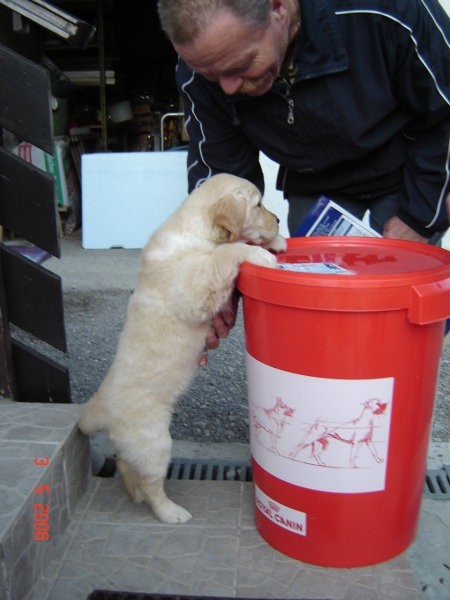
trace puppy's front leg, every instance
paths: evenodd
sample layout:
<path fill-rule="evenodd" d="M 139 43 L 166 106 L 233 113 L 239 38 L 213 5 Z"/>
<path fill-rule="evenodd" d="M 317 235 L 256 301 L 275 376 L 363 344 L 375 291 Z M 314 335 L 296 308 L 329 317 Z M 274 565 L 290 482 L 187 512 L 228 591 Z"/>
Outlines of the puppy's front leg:
<path fill-rule="evenodd" d="M 259 246 L 251 246 L 241 242 L 235 242 L 218 245 L 212 253 L 202 257 L 198 262 L 194 271 L 191 269 L 181 270 L 177 280 L 170 290 L 170 300 L 177 315 L 185 322 L 197 325 L 207 323 L 222 310 L 232 294 L 240 266 L 245 260 L 258 265 L 273 268 L 277 265 L 276 257 L 268 251 Z M 186 289 L 192 290 L 188 298 L 186 294 Z"/>
<path fill-rule="evenodd" d="M 168 498 L 164 489 L 164 480 L 152 481 L 148 480 L 143 484 L 142 488 L 146 497 L 151 506 L 156 517 L 163 522 L 173 524 L 179 524 L 188 522 L 193 516 L 185 509 Z"/>
<path fill-rule="evenodd" d="M 266 249 L 262 247 L 258 246 L 253 246 L 245 245 L 245 251 L 242 259 L 239 264 L 239 267 L 242 262 L 247 261 L 257 265 L 273 268 L 277 265 L 277 260 L 275 256 Z M 270 245 L 266 247 L 275 250 L 276 249 L 272 246 L 273 240 Z M 285 239 L 279 236 L 284 244 L 284 250 L 285 248 Z"/>
<path fill-rule="evenodd" d="M 204 298 L 207 303 L 205 307 L 211 318 L 217 314 L 223 307 L 229 299 L 233 291 L 240 266 L 243 262 L 247 261 L 257 265 L 272 268 L 276 267 L 277 259 L 273 254 L 259 246 L 252 246 L 238 242 L 236 243 L 222 245 L 217 248 L 210 259 L 212 262 L 210 271 L 215 275 L 214 280 L 209 282 L 199 281 L 199 285 L 205 287 L 205 283 L 211 284 L 204 291 Z"/>

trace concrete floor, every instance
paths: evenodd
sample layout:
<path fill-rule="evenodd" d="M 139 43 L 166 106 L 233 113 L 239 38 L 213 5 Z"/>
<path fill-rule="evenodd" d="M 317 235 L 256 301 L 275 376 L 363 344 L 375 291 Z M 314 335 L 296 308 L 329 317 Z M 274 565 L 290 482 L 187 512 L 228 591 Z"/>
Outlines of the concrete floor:
<path fill-rule="evenodd" d="M 104 479 L 90 475 L 88 440 L 76 429 L 80 405 L 39 405 L 0 400 L 1 421 L 0 486 L 0 597 L 4 600 L 84 600 L 94 588 L 153 593 L 240 597 L 348 600 L 447 600 L 450 596 L 449 556 L 450 552 L 450 502 L 423 499 L 418 537 L 409 550 L 390 561 L 364 568 L 336 569 L 314 566 L 287 557 L 267 544 L 255 529 L 251 483 L 228 481 L 171 480 L 166 483 L 169 495 L 193 513 L 193 519 L 185 525 L 169 526 L 156 521 L 146 506 L 132 503 L 125 494 L 119 478 Z M 248 447 L 224 444 L 212 446 L 183 442 L 175 444 L 174 455 L 179 457 L 235 459 L 248 457 Z M 42 513 L 41 504 L 49 508 L 49 539 L 39 538 L 42 527 L 36 515 Z M 448 460 L 447 448 L 441 446 L 429 450 L 435 455 L 430 460 Z"/>

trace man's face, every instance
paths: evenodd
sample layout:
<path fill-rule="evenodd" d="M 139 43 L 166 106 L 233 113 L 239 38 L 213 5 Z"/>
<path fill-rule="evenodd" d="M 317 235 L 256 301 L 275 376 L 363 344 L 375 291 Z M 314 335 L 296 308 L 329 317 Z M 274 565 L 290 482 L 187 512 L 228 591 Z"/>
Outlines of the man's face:
<path fill-rule="evenodd" d="M 267 92 L 272 86 L 280 71 L 288 44 L 288 30 L 287 15 L 283 7 L 279 9 L 278 5 L 271 10 L 269 25 L 265 28 L 254 29 L 228 11 L 222 11 L 215 15 L 212 23 L 191 42 L 184 44 L 174 44 L 175 49 L 184 61 L 196 72 L 211 81 L 217 82 L 226 94 L 242 93 L 252 96 L 260 96 Z"/>

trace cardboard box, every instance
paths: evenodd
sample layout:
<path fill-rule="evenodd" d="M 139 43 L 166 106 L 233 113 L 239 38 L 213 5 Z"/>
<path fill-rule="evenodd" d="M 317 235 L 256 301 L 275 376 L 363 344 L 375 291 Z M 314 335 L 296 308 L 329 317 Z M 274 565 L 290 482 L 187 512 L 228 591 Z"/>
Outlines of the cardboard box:
<path fill-rule="evenodd" d="M 69 140 L 65 137 L 55 139 L 53 156 L 27 142 L 22 142 L 11 150 L 12 152 L 21 158 L 46 172 L 54 177 L 55 181 L 55 193 L 57 206 L 63 208 L 76 208 L 80 203 L 80 192 L 77 178 L 70 150 Z"/>
<path fill-rule="evenodd" d="M 311 236 L 358 236 L 381 237 L 375 230 L 331 200 L 322 194 L 305 218 L 300 224 L 295 233 L 294 237 Z"/>

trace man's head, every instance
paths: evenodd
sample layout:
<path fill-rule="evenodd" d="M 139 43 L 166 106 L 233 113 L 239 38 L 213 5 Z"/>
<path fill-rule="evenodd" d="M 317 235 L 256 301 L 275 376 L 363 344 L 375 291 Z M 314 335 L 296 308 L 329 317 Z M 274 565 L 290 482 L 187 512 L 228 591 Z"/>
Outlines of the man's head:
<path fill-rule="evenodd" d="M 158 9 L 162 27 L 172 42 L 176 51 L 191 68 L 209 80 L 217 82 L 226 94 L 242 93 L 257 96 L 266 93 L 272 86 L 281 69 L 288 45 L 299 28 L 297 0 L 205 0 L 201 2 L 197 0 L 159 0 Z"/>

